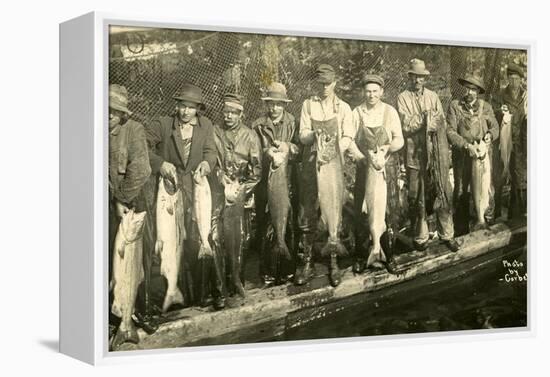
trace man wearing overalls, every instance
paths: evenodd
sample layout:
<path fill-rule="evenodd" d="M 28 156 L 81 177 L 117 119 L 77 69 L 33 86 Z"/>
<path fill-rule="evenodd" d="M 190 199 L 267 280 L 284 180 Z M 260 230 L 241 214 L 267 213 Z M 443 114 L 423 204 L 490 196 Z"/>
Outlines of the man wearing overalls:
<path fill-rule="evenodd" d="M 299 142 L 297 129 L 294 116 L 285 110 L 285 106 L 292 101 L 288 98 L 285 86 L 281 83 L 274 82 L 267 88 L 265 96 L 260 99 L 266 103 L 267 114 L 255 120 L 252 124 L 252 128 L 257 132 L 262 145 L 262 178 L 255 191 L 256 205 L 256 218 L 257 226 L 255 240 L 260 253 L 260 274 L 265 287 L 286 282 L 294 276 L 294 260 L 283 258 L 273 251 L 274 247 L 270 247 L 267 239 L 268 227 L 273 227 L 271 213 L 268 204 L 268 185 L 270 169 L 274 166 L 274 159 L 282 143 L 285 143 L 288 150 L 288 163 L 287 167 L 288 187 L 290 195 L 289 202 L 294 202 L 292 181 L 294 164 L 299 151 L 298 146 Z M 293 211 L 291 206 L 288 218 L 287 236 L 291 257 L 293 256 Z"/>
<path fill-rule="evenodd" d="M 355 260 L 353 271 L 357 273 L 363 272 L 367 266 L 368 252 L 369 226 L 368 221 L 362 209 L 366 191 L 367 158 L 368 152 L 387 145 L 386 154 L 385 174 L 387 191 L 387 201 L 385 213 L 386 230 L 380 238 L 386 261 L 385 266 L 389 273 L 396 273 L 396 264 L 393 256 L 395 241 L 395 234 L 398 230 L 400 214 L 398 181 L 399 165 L 397 152 L 403 147 L 404 143 L 399 116 L 395 108 L 381 101 L 384 85 L 384 80 L 381 76 L 374 74 L 365 74 L 363 78 L 365 101 L 353 110 L 353 123 L 355 131 L 354 140 L 351 144 L 349 150 L 357 164 L 354 192 L 355 210 L 357 220 L 355 226 L 356 241 Z"/>
<path fill-rule="evenodd" d="M 457 81 L 466 88 L 466 95 L 461 99 L 452 100 L 447 116 L 447 134 L 449 141 L 453 147 L 452 157 L 454 178 L 454 189 L 453 200 L 456 204 L 456 210 L 455 229 L 458 234 L 464 234 L 469 232 L 470 187 L 472 168 L 472 158 L 476 156 L 476 150 L 472 143 L 482 140 L 488 145 L 489 156 L 493 155 L 491 145 L 499 137 L 499 128 L 491 105 L 477 96 L 486 92 L 481 78 L 473 75 L 467 75 Z M 485 216 L 488 223 L 493 221 L 494 198 L 490 196 L 490 205 Z"/>
<path fill-rule="evenodd" d="M 336 80 L 336 75 L 333 67 L 327 64 L 320 64 L 316 70 L 314 80 L 315 95 L 304 101 L 301 113 L 299 131 L 299 139 L 303 147 L 301 162 L 297 165 L 297 173 L 299 178 L 298 193 L 299 198 L 298 219 L 298 225 L 300 233 L 299 250 L 300 248 L 299 262 L 296 273 L 295 282 L 298 285 L 306 284 L 314 275 L 312 255 L 312 246 L 317 227 L 319 207 L 317 180 L 317 148 L 315 144 L 316 136 L 316 130 L 336 128 L 340 152 L 343 153 L 348 147 L 353 138 L 354 132 L 351 109 L 349 105 L 336 96 L 335 92 Z M 337 263 L 337 254 L 331 253 L 330 276 L 331 284 L 335 286 L 340 283 L 340 273 Z"/>
<path fill-rule="evenodd" d="M 147 138 L 150 149 L 150 161 L 153 174 L 158 175 L 176 182 L 183 193 L 185 214 L 184 221 L 186 232 L 189 235 L 184 242 L 184 258 L 182 258 L 182 268 L 179 273 L 184 283 L 184 295 L 187 304 L 195 303 L 200 293 L 200 288 L 197 283 L 200 279 L 200 267 L 198 257 L 199 246 L 198 228 L 192 217 L 193 183 L 193 174 L 208 176 L 216 165 L 217 158 L 216 147 L 214 139 L 214 129 L 212 123 L 202 112 L 205 108 L 201 88 L 191 84 L 184 84 L 180 90 L 172 97 L 176 100 L 176 112 L 170 116 L 163 116 L 153 121 L 147 131 Z M 215 296 L 219 298 L 223 296 L 221 275 L 219 277 Z"/>
<path fill-rule="evenodd" d="M 403 133 L 406 139 L 406 162 L 409 190 L 409 212 L 414 246 L 416 250 L 422 251 L 426 249 L 429 238 L 429 231 L 427 221 L 428 213 L 434 212 L 436 216 L 437 231 L 440 239 L 444 242 L 451 251 L 456 252 L 459 248 L 458 242 L 454 238 L 454 228 L 452 214 L 452 190 L 449 179 L 450 157 L 449 148 L 446 131 L 446 122 L 441 102 L 436 93 L 424 87 L 425 82 L 430 73 L 426 68 L 424 62 L 419 59 L 412 59 L 408 72 L 410 83 L 408 89 L 399 94 L 397 101 L 397 108 L 401 118 Z"/>
<path fill-rule="evenodd" d="M 215 141 L 221 168 L 217 172 L 220 184 L 212 187 L 214 200 L 213 204 L 214 214 L 213 219 L 216 223 L 213 228 L 222 235 L 221 243 L 225 256 L 224 274 L 227 278 L 229 294 L 245 297 L 244 282 L 244 251 L 249 229 L 245 225 L 245 204 L 253 194 L 255 188 L 261 178 L 261 146 L 258 136 L 255 131 L 245 125 L 242 120 L 244 109 L 241 95 L 229 93 L 224 96 L 223 115 L 223 127 L 215 126 Z M 215 243 L 219 242 L 215 239 Z"/>

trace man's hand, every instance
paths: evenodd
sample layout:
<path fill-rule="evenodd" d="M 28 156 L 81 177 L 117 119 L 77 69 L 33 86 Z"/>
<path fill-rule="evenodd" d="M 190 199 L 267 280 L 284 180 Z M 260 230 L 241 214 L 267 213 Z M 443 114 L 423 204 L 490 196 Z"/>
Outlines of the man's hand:
<path fill-rule="evenodd" d="M 196 173 L 200 175 L 202 177 L 206 176 L 210 174 L 211 170 L 209 163 L 206 161 L 202 161 L 198 166 L 196 170 Z"/>
<path fill-rule="evenodd" d="M 268 148 L 266 152 L 267 156 L 271 159 L 273 159 L 274 156 L 277 151 L 277 148 L 274 146 L 272 146 Z"/>
<path fill-rule="evenodd" d="M 467 145 L 466 143 L 466 148 L 468 152 L 470 157 L 475 158 L 473 157 L 477 157 L 477 152 L 474 146 L 473 145 L 468 143 Z"/>
<path fill-rule="evenodd" d="M 125 214 L 129 212 L 130 209 L 124 204 L 123 203 L 116 200 L 115 203 L 115 210 L 117 217 L 122 218 Z"/>
<path fill-rule="evenodd" d="M 166 161 L 164 161 L 161 165 L 160 169 L 160 173 L 162 177 L 169 179 L 173 179 L 172 180 L 175 184 L 177 180 L 177 172 L 176 167 L 172 164 Z"/>
<path fill-rule="evenodd" d="M 433 114 L 432 110 L 427 110 L 425 111 L 424 112 L 424 119 L 426 123 L 427 129 L 428 132 L 431 133 L 437 132 L 436 124 L 437 123 L 433 121 Z"/>

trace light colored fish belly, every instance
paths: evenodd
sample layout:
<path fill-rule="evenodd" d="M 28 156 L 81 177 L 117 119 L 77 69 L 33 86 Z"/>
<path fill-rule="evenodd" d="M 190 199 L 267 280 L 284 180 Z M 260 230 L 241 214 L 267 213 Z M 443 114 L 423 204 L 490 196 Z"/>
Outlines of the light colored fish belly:
<path fill-rule="evenodd" d="M 372 244 L 367 263 L 368 267 L 376 262 L 386 262 L 386 257 L 381 248 L 380 239 L 382 235 L 386 230 L 385 216 L 387 201 L 387 186 L 384 172 L 375 170 L 372 166 L 369 166 L 366 179 L 366 185 L 365 196 L 362 211 L 368 215 L 369 229 L 372 241 Z"/>
<path fill-rule="evenodd" d="M 278 255 L 284 255 L 287 259 L 291 257 L 285 240 L 286 234 L 286 229 L 290 207 L 290 203 L 288 186 L 287 165 L 286 161 L 276 169 L 271 168 L 268 179 L 268 203 L 271 220 L 275 232 L 276 240 L 276 244 L 273 251 Z"/>
<path fill-rule="evenodd" d="M 485 214 L 489 206 L 489 202 L 491 193 L 491 165 L 490 160 L 487 156 L 483 159 L 473 159 L 472 164 L 472 180 L 471 184 L 472 188 L 472 193 L 477 220 L 476 226 L 485 225 L 486 223 L 485 218 Z"/>
<path fill-rule="evenodd" d="M 211 224 L 212 202 L 210 186 L 206 177 L 201 177 L 198 181 L 194 183 L 194 190 L 193 217 L 198 226 L 201 243 L 198 255 L 199 258 L 210 257 L 214 255 L 209 241 L 209 237 L 211 229 Z"/>
<path fill-rule="evenodd" d="M 159 183 L 159 188 L 157 200 L 157 239 L 155 248 L 161 259 L 160 272 L 167 280 L 167 290 L 163 305 L 163 312 L 166 312 L 171 305 L 177 303 L 183 303 L 183 296 L 177 284 L 183 251 L 183 240 L 185 235 L 183 217 L 184 212 L 183 205 L 183 197 L 181 190 L 177 190 L 173 195 L 168 194 L 165 189 L 162 179 Z"/>

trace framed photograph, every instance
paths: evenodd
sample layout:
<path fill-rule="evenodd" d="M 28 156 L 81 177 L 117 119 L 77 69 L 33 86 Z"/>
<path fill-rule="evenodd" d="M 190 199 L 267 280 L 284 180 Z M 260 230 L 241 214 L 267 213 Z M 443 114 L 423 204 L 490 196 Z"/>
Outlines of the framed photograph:
<path fill-rule="evenodd" d="M 197 25 L 90 13 L 60 25 L 61 153 L 60 350 L 92 364 L 123 360 L 129 356 L 241 347 L 335 341 L 371 340 L 399 334 L 399 338 L 453 333 L 484 334 L 530 331 L 527 230 L 528 200 L 528 103 L 532 42 L 454 41 L 343 31 L 256 29 L 233 25 Z"/>

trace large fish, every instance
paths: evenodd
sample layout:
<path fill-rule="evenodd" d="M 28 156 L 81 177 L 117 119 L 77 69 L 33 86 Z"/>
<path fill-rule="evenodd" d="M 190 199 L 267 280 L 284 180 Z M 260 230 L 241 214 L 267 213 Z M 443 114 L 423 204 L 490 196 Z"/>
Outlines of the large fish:
<path fill-rule="evenodd" d="M 241 183 L 236 179 L 232 180 L 225 175 L 223 176 L 225 203 L 223 217 L 223 238 L 224 248 L 228 256 L 229 268 L 229 272 L 231 276 L 230 287 L 243 298 L 246 296 L 245 290 L 241 278 L 243 261 L 244 223 L 244 201 L 245 197 Z"/>
<path fill-rule="evenodd" d="M 112 348 L 116 349 L 117 347 L 126 342 L 138 343 L 139 339 L 136 328 L 132 320 L 138 288 L 143 279 L 144 275 L 142 260 L 143 246 L 142 235 L 146 212 L 135 213 L 132 209 L 122 217 L 119 225 L 114 244 L 113 263 L 112 267 L 113 271 L 111 284 L 113 289 L 113 302 L 111 310 L 113 314 L 121 318 L 121 322 L 116 334 L 112 341 Z"/>
<path fill-rule="evenodd" d="M 183 196 L 182 192 L 171 180 L 160 177 L 159 182 L 156 211 L 157 233 L 157 238 L 155 246 L 155 252 L 161 257 L 160 273 L 167 279 L 167 289 L 162 308 L 165 314 L 171 305 L 178 303 L 183 304 L 183 295 L 177 285 L 183 249 L 183 241 L 185 238 Z"/>
<path fill-rule="evenodd" d="M 491 195 L 492 186 L 491 185 L 491 163 L 488 157 L 488 146 L 482 139 L 478 142 L 474 142 L 473 144 L 476 150 L 476 156 L 472 158 L 472 165 L 471 188 L 474 206 L 476 214 L 476 223 L 474 226 L 474 230 L 488 228 L 485 219 L 485 214 L 489 206 L 489 202 Z"/>
<path fill-rule="evenodd" d="M 365 196 L 363 202 L 362 211 L 367 214 L 372 242 L 371 248 L 367 262 L 367 267 L 379 263 L 386 262 L 386 258 L 381 246 L 380 239 L 382 235 L 386 230 L 385 218 L 387 201 L 387 186 L 385 172 L 386 154 L 387 146 L 382 147 L 378 147 L 375 151 L 369 149 L 367 159 L 367 168 Z"/>
<path fill-rule="evenodd" d="M 200 259 L 208 257 L 213 257 L 213 252 L 209 241 L 209 237 L 211 229 L 212 207 L 212 200 L 210 186 L 207 177 L 198 175 L 195 175 L 193 189 L 193 218 L 197 225 L 199 230 L 200 240 L 200 247 L 198 257 Z"/>
<path fill-rule="evenodd" d="M 317 148 L 317 176 L 319 204 L 321 212 L 321 218 L 327 229 L 329 234 L 327 243 L 321 251 L 321 255 L 330 255 L 334 253 L 341 255 L 347 254 L 347 250 L 340 240 L 339 233 L 342 221 L 342 213 L 344 198 L 344 192 L 343 159 L 338 149 L 337 137 L 335 133 L 320 128 L 316 134 Z"/>
<path fill-rule="evenodd" d="M 288 168 L 289 148 L 288 144 L 283 142 L 278 144 L 277 149 L 274 153 L 273 160 L 270 166 L 267 185 L 268 195 L 268 204 L 272 224 L 276 238 L 276 243 L 273 249 L 273 254 L 279 256 L 290 259 L 291 257 L 286 241 L 286 230 L 290 208 L 290 194 L 288 186 Z"/>

